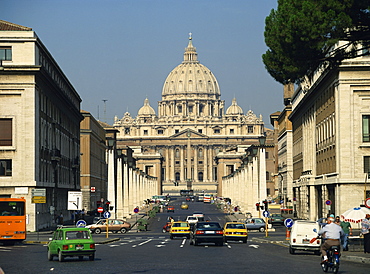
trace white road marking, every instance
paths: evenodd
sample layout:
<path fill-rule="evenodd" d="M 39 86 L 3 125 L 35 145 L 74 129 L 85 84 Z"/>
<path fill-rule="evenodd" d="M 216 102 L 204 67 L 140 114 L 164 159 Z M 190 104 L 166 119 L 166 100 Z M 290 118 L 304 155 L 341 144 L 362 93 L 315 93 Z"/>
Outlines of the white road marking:
<path fill-rule="evenodd" d="M 120 245 L 118 245 L 109 245 L 109 247 L 116 247 Z"/>
<path fill-rule="evenodd" d="M 140 246 L 145 244 L 153 240 L 151 239 L 148 240 L 143 242 L 137 245 L 139 245 Z"/>
<path fill-rule="evenodd" d="M 259 248 L 259 245 L 249 245 L 249 247 L 252 247 L 256 249 Z"/>
<path fill-rule="evenodd" d="M 161 248 L 162 247 L 166 245 L 156 245 L 157 248 Z"/>
<path fill-rule="evenodd" d="M 231 249 L 231 246 L 227 243 L 225 243 L 228 248 Z"/>
<path fill-rule="evenodd" d="M 184 248 L 183 247 L 186 242 L 186 239 L 183 239 L 182 244 L 181 242 L 180 248 Z"/>

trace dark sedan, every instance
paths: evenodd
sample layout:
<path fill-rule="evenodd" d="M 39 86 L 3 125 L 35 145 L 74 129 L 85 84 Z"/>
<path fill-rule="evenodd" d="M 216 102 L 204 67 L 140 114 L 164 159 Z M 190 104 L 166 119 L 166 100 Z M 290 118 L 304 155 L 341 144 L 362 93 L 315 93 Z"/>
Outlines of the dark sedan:
<path fill-rule="evenodd" d="M 190 234 L 190 245 L 194 245 L 196 246 L 200 244 L 201 243 L 214 243 L 215 245 L 222 246 L 224 242 L 224 237 L 223 229 L 219 223 L 217 222 L 197 222 L 194 226 Z"/>

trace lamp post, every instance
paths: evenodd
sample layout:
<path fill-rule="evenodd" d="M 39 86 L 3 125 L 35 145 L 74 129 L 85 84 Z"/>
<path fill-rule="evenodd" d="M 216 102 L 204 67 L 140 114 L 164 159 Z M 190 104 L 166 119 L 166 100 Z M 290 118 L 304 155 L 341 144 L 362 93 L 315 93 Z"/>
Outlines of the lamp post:
<path fill-rule="evenodd" d="M 52 222 L 55 221 L 54 214 L 55 216 L 56 208 L 57 208 L 56 203 L 57 203 L 56 198 L 58 190 L 58 163 L 60 162 L 61 158 L 60 150 L 59 150 L 55 148 L 51 151 L 51 161 L 54 173 L 54 179 L 53 177 L 54 184 L 52 201 L 52 205 L 50 208 L 50 213 L 52 217 Z"/>

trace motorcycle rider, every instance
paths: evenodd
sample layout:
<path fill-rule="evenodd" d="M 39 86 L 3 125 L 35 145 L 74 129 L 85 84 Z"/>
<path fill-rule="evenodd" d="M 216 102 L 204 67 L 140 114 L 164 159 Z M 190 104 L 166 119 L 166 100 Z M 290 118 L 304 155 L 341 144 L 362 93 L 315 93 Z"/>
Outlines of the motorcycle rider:
<path fill-rule="evenodd" d="M 318 233 L 319 235 L 323 235 L 324 238 L 325 236 L 325 242 L 321 245 L 320 250 L 322 254 L 323 258 L 322 264 L 328 260 L 326 251 L 330 249 L 332 245 L 333 246 L 340 246 L 340 241 L 344 236 L 344 232 L 341 227 L 334 223 L 334 219 L 333 217 L 329 217 L 328 219 L 327 217 L 327 225 L 321 228 L 321 229 Z"/>

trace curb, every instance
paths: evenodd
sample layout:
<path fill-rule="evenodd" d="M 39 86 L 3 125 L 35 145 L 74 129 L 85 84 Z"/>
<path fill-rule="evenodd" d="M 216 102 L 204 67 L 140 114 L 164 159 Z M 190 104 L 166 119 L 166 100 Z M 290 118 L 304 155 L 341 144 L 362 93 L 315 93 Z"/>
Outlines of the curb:
<path fill-rule="evenodd" d="M 111 239 L 95 241 L 95 244 L 105 244 L 113 242 L 118 241 L 121 239 L 119 238 L 113 238 Z M 23 243 L 28 244 L 47 244 L 50 242 L 48 241 L 35 241 L 31 240 L 27 241 L 28 240 L 24 241 L 23 242 Z"/>

